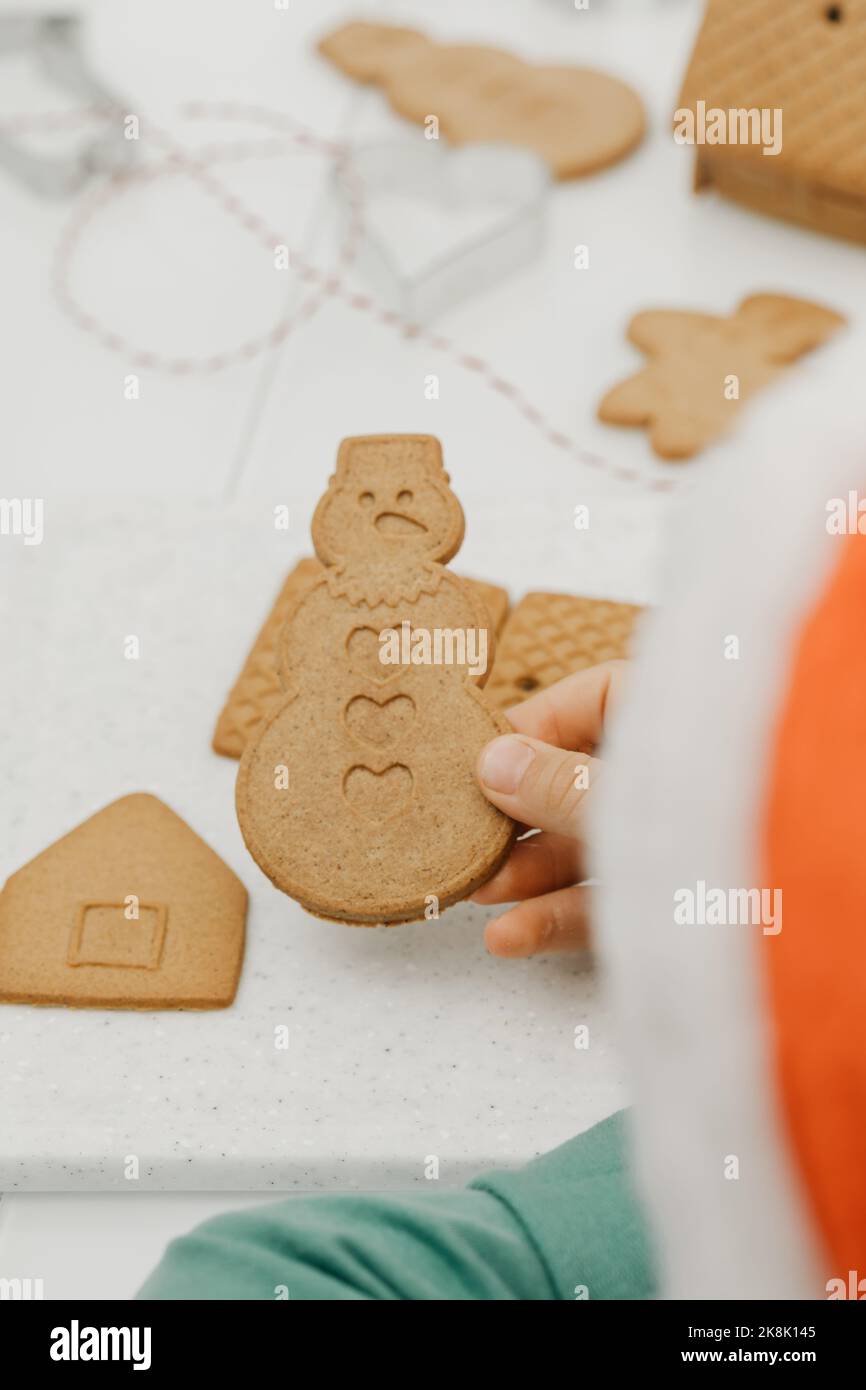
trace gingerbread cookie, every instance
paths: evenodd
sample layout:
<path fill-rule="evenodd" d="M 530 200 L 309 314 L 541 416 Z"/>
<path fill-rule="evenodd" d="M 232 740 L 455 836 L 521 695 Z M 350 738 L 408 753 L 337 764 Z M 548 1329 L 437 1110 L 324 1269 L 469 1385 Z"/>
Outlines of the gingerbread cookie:
<path fill-rule="evenodd" d="M 10 877 L 0 895 L 0 1002 L 120 1009 L 210 1009 L 228 1007 L 235 995 L 243 957 L 247 891 L 226 864 L 168 806 L 149 794 L 132 794 L 113 802 L 39 854 Z"/>
<path fill-rule="evenodd" d="M 328 35 L 319 43 L 320 52 L 350 77 L 382 87 L 394 111 L 421 125 L 434 116 L 442 133 L 455 145 L 493 141 L 528 147 L 544 159 L 557 179 L 569 179 L 590 173 L 620 160 L 641 141 L 646 126 L 640 97 L 622 81 L 600 71 L 568 66 L 534 65 L 504 51 L 483 46 L 444 46 L 414 30 L 377 23 L 350 22 Z"/>
<path fill-rule="evenodd" d="M 627 337 L 651 359 L 647 368 L 608 391 L 599 407 L 599 418 L 608 424 L 649 427 L 653 450 L 662 458 L 674 460 L 690 458 L 727 431 L 740 403 L 776 378 L 788 364 L 826 341 L 847 322 L 840 314 L 808 301 L 775 294 L 757 294 L 746 298 L 730 318 L 681 310 L 642 311 L 631 320 Z"/>
<path fill-rule="evenodd" d="M 319 916 L 365 925 L 409 921 L 431 915 L 468 894 L 494 873 L 509 851 L 516 828 L 480 793 L 473 770 L 482 745 L 510 726 L 486 705 L 480 692 L 492 658 L 487 610 L 468 585 L 443 567 L 462 543 L 463 514 L 442 465 L 440 444 L 431 436 L 372 436 L 344 440 L 339 449 L 337 468 L 313 518 L 312 537 L 324 574 L 295 597 L 280 638 L 280 672 L 286 696 L 243 753 L 236 791 L 239 824 L 250 852 L 274 884 Z"/>
<path fill-rule="evenodd" d="M 712 189 L 756 211 L 794 222 L 825 233 L 866 243 L 866 163 L 862 154 L 866 122 L 866 109 L 860 96 L 866 84 L 866 8 L 862 0 L 843 0 L 836 4 L 815 0 L 708 0 L 699 36 L 687 71 L 673 121 L 677 140 L 694 148 L 696 190 Z"/>
<path fill-rule="evenodd" d="M 633 629 L 641 608 L 635 605 L 555 593 L 528 593 L 513 609 L 502 634 L 490 679 L 484 693 L 490 703 L 503 710 L 522 701 L 566 676 L 601 662 L 628 657 Z"/>
<path fill-rule="evenodd" d="M 271 708 L 280 701 L 283 693 L 278 674 L 277 655 L 278 638 L 297 593 L 323 574 L 320 562 L 311 556 L 299 561 L 287 577 L 262 627 L 219 716 L 212 741 L 214 751 L 226 757 L 239 758 L 247 744 Z M 465 580 L 484 602 L 494 633 L 500 632 L 508 610 L 508 595 L 505 589 L 486 581 Z"/>

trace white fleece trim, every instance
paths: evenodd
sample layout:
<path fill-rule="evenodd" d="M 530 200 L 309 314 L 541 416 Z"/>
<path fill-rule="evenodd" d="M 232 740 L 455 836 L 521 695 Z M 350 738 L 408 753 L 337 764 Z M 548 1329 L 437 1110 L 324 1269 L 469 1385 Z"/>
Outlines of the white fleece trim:
<path fill-rule="evenodd" d="M 864 338 L 848 335 L 794 369 L 789 385 L 773 389 L 727 442 L 696 466 L 672 517 L 661 603 L 643 626 L 629 693 L 609 738 L 597 825 L 598 874 L 603 880 L 598 947 L 610 975 L 634 1090 L 638 1179 L 655 1229 L 668 1298 L 769 1298 L 823 1296 L 814 1241 L 777 1115 L 756 949 L 758 927 L 675 926 L 673 892 L 702 880 L 719 887 L 773 887 L 760 882 L 758 831 L 774 728 L 784 695 L 793 642 L 825 583 L 841 544 L 826 531 L 826 501 L 866 482 L 866 397 L 863 382 Z M 723 659 L 723 641 L 728 634 L 740 636 L 740 661 Z M 739 1181 L 723 1176 L 727 1155 L 739 1157 Z"/>

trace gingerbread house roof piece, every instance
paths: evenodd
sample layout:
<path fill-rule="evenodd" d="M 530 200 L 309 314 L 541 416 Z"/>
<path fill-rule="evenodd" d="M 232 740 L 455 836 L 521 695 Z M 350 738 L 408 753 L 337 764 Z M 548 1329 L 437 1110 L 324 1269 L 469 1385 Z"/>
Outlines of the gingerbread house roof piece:
<path fill-rule="evenodd" d="M 113 802 L 55 842 L 10 877 L 0 895 L 0 1002 L 111 1008 L 163 1009 L 170 1008 L 208 1009 L 228 1006 L 234 998 L 243 957 L 247 894 L 237 877 L 211 848 L 163 802 L 148 794 L 133 794 Z"/>

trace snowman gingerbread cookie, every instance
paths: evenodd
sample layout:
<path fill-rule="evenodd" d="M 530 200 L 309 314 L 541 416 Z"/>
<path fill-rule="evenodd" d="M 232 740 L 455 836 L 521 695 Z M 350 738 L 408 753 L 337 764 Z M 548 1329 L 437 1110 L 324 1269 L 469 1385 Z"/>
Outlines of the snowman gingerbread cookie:
<path fill-rule="evenodd" d="M 630 86 L 607 72 L 570 65 L 537 65 L 496 47 L 442 44 L 411 28 L 374 22 L 350 21 L 324 37 L 318 44 L 321 54 L 354 80 L 380 87 L 397 114 L 426 127 L 434 116 L 446 138 L 457 146 L 482 142 L 502 142 L 531 149 L 547 163 L 556 179 L 565 180 L 588 175 L 621 160 L 639 144 L 645 133 L 645 114 L 641 99 Z"/>
<path fill-rule="evenodd" d="M 279 646 L 280 676 L 285 695 L 244 752 L 235 797 L 242 834 L 253 857 L 275 885 L 316 915 L 358 925 L 390 924 L 427 918 L 469 894 L 495 872 L 509 852 L 517 827 L 483 797 L 475 779 L 475 764 L 482 745 L 511 726 L 479 693 L 492 663 L 493 635 L 484 605 L 468 585 L 444 567 L 464 538 L 463 514 L 443 467 L 440 443 L 429 435 L 351 437 L 341 443 L 335 473 L 313 516 L 312 539 L 324 570 L 320 579 L 300 592 L 286 618 Z"/>

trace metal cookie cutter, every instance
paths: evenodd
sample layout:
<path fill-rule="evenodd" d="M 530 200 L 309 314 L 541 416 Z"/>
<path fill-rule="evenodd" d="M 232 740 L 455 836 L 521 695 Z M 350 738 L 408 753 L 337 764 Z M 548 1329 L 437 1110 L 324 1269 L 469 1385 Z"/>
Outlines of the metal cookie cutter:
<path fill-rule="evenodd" d="M 15 136 L 14 127 L 5 127 L 0 115 L 0 165 L 33 191 L 48 196 L 62 196 L 72 193 L 94 174 L 117 172 L 128 166 L 134 157 L 134 142 L 125 140 L 120 119 L 121 103 L 89 69 L 81 41 L 82 24 L 75 14 L 35 14 L 0 12 L 0 59 L 9 54 L 31 54 L 34 63 L 57 88 L 93 110 L 94 116 L 104 115 L 104 119 L 94 134 L 86 134 L 75 150 L 56 155 L 43 154 L 32 149 Z"/>
<path fill-rule="evenodd" d="M 437 141 L 416 140 L 364 146 L 346 149 L 336 163 L 334 175 L 338 198 L 347 219 L 359 201 L 363 231 L 358 250 L 358 267 L 389 307 L 414 323 L 422 323 L 496 283 L 537 255 L 544 241 L 546 197 L 552 179 L 545 163 L 530 151 L 499 143 L 474 144 L 455 149 Z M 411 243 L 413 233 L 398 235 L 397 223 L 382 222 L 382 206 L 397 200 L 428 206 L 447 225 L 440 240 L 410 269 L 406 268 L 407 241 Z"/>

